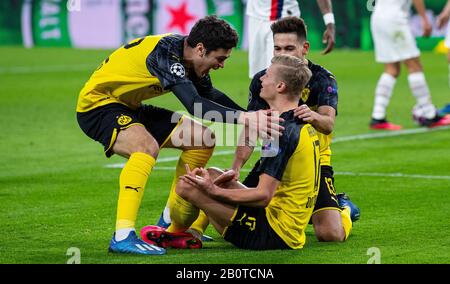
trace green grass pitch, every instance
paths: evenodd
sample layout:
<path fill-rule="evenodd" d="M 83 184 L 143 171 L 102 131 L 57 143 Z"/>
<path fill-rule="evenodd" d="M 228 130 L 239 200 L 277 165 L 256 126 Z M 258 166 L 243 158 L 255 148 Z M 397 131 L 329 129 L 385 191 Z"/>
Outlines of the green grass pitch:
<path fill-rule="evenodd" d="M 388 118 L 414 132 L 387 137 L 373 137 L 376 132 L 368 130 L 375 86 L 383 67 L 375 64 L 372 53 L 338 50 L 326 56 L 313 52 L 308 58 L 325 66 L 336 75 L 339 85 L 339 112 L 335 129 L 332 162 L 336 172 L 335 183 L 338 192 L 345 191 L 361 209 L 361 220 L 355 223 L 351 237 L 345 243 L 321 243 L 317 241 L 310 226 L 307 231 L 307 242 L 303 250 L 295 251 L 270 251 L 260 252 L 239 250 L 222 240 L 212 227 L 206 231 L 215 238 L 214 242 L 205 244 L 202 250 L 169 250 L 165 256 L 136 256 L 107 254 L 107 247 L 114 229 L 120 168 L 107 168 L 106 165 L 125 162 L 120 156 L 107 159 L 103 156 L 101 145 L 91 140 L 82 133 L 76 122 L 75 107 L 79 90 L 99 63 L 108 55 L 109 51 L 48 48 L 25 49 L 13 47 L 1 47 L 0 52 L 0 110 L 2 120 L 0 147 L 3 151 L 0 166 L 0 263 L 66 263 L 70 257 L 66 253 L 70 247 L 80 248 L 82 263 L 161 263 L 165 264 L 212 263 L 226 264 L 255 263 L 277 264 L 324 263 L 368 263 L 372 247 L 380 250 L 380 263 L 450 263 L 450 217 L 450 128 L 414 133 L 418 128 L 411 119 L 411 110 L 415 101 L 409 91 L 404 73 L 400 76 L 388 112 Z M 158 163 L 148 182 L 137 222 L 137 228 L 156 222 L 165 203 L 172 178 L 175 161 Z M 215 86 L 228 94 L 242 106 L 246 105 L 249 80 L 247 76 L 247 53 L 235 51 L 224 69 L 212 73 Z M 450 102 L 450 92 L 447 81 L 447 65 L 445 56 L 424 52 L 422 59 L 434 102 L 438 107 Z M 153 100 L 155 104 L 174 110 L 183 109 L 174 97 L 169 94 Z M 225 168 L 230 166 L 233 155 L 214 155 L 209 164 Z M 175 157 L 179 152 L 172 150 L 162 150 L 159 158 Z M 256 153 L 245 169 L 249 170 L 256 159 Z M 217 147 L 217 154 L 232 147 Z"/>

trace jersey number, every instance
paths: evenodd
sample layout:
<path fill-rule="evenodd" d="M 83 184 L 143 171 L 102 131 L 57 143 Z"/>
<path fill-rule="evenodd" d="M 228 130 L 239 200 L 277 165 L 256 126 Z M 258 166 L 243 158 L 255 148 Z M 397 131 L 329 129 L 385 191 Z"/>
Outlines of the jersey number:
<path fill-rule="evenodd" d="M 145 38 L 139 38 L 139 39 L 133 42 L 131 42 L 125 45 L 124 48 L 127 49 L 134 47 L 140 44 Z"/>
<path fill-rule="evenodd" d="M 146 38 L 139 38 L 139 39 L 133 42 L 131 42 L 125 45 L 124 47 L 125 49 L 129 49 L 138 45 Z M 108 63 L 109 59 L 109 57 L 108 57 L 104 60 L 105 61 L 101 63 L 96 70 L 99 70 L 104 64 Z"/>
<path fill-rule="evenodd" d="M 320 145 L 318 140 L 317 140 L 313 142 L 314 152 L 315 171 L 314 180 L 315 180 L 314 185 L 314 191 L 318 191 L 319 187 L 320 179 L 320 171 L 321 173 L 320 161 L 317 157 L 317 153 L 319 152 L 319 147 Z M 317 162 L 318 161 L 320 162 Z"/>

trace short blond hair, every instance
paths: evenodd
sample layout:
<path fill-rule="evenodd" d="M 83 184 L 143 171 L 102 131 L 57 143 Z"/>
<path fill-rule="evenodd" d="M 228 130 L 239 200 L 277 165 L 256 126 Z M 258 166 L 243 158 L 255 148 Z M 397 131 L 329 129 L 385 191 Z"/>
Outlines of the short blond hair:
<path fill-rule="evenodd" d="M 304 88 L 310 79 L 312 74 L 309 68 L 305 59 L 301 59 L 293 56 L 287 55 L 277 55 L 271 59 L 272 64 L 276 64 L 278 68 L 276 76 L 287 85 L 287 93 L 291 95 L 295 95 L 299 96 L 301 92 Z"/>

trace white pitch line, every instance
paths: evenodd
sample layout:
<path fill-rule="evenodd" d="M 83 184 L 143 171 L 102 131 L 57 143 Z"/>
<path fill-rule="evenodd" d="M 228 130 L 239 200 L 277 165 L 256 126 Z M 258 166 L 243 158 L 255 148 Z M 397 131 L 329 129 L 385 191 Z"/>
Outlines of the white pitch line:
<path fill-rule="evenodd" d="M 380 138 L 393 137 L 407 135 L 417 134 L 440 131 L 450 129 L 450 126 L 443 126 L 445 127 L 431 128 L 433 129 L 425 128 L 409 129 L 391 132 L 371 133 L 355 135 L 333 138 L 332 144 L 343 142 L 362 140 L 378 139 Z M 158 159 L 157 162 L 158 164 L 166 162 L 178 161 L 179 156 L 175 156 L 173 157 L 167 157 Z M 218 151 L 214 152 L 214 156 L 221 156 L 234 154 L 236 152 L 233 150 L 226 150 L 222 151 Z M 117 163 L 113 164 L 108 164 L 104 166 L 107 168 L 123 168 L 124 163 Z M 260 148 L 255 148 L 255 151 L 260 151 Z"/>
<path fill-rule="evenodd" d="M 335 175 L 354 176 L 363 176 L 382 177 L 403 178 L 427 179 L 449 180 L 450 180 L 450 176 L 437 176 L 429 175 L 415 174 L 393 173 L 368 173 L 346 172 L 335 172 Z M 173 167 L 163 167 L 157 166 L 152 170 L 167 171 L 173 171 L 177 168 Z M 241 172 L 249 172 L 252 170 L 250 169 L 241 169 Z"/>
<path fill-rule="evenodd" d="M 393 131 L 377 133 L 371 133 L 363 134 L 348 136 L 333 138 L 332 143 L 346 142 L 350 141 L 361 140 L 378 139 L 379 138 L 394 137 L 406 135 L 419 134 L 424 133 L 435 132 L 450 129 L 450 126 L 442 126 L 444 127 L 431 128 L 427 128 L 423 127 L 423 128 L 408 129 L 397 131 Z"/>
<path fill-rule="evenodd" d="M 394 173 L 365 173 L 345 172 L 335 172 L 336 175 L 357 176 L 365 176 L 384 177 L 405 178 L 427 179 L 437 179 L 450 180 L 450 176 L 436 176 L 430 175 L 414 174 Z"/>
<path fill-rule="evenodd" d="M 71 64 L 66 65 L 62 65 L 40 66 L 20 66 L 4 67 L 0 67 L 0 74 L 19 74 L 38 73 L 48 72 L 74 71 L 85 71 L 94 70 L 96 67 L 91 64 L 76 64 L 78 65 Z"/>
<path fill-rule="evenodd" d="M 176 156 L 172 157 L 158 158 L 157 161 L 158 164 L 166 162 L 178 161 L 179 157 L 180 156 Z M 220 151 L 214 152 L 213 156 L 221 156 L 234 154 L 236 152 L 233 150 L 223 150 L 225 151 Z M 116 163 L 114 164 L 108 164 L 104 166 L 107 168 L 122 168 L 124 167 L 124 163 Z M 255 149 L 258 151 L 259 151 L 259 149 Z"/>

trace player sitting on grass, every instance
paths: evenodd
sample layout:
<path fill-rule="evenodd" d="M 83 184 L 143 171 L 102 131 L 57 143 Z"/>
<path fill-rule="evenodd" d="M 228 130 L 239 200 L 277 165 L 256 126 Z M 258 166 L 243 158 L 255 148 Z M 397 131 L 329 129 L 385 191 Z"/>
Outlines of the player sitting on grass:
<path fill-rule="evenodd" d="M 294 116 L 294 109 L 298 106 L 301 92 L 311 76 L 311 72 L 304 60 L 289 55 L 281 55 L 272 58 L 272 64 L 261 79 L 262 84 L 261 97 L 265 99 L 273 110 L 280 112 L 284 122 L 285 131 L 277 143 L 271 143 L 263 147 L 263 151 L 276 154 L 261 157 L 259 167 L 246 178 L 243 185 L 233 179 L 235 174 L 233 170 L 223 173 L 215 169 L 197 168 L 181 177 L 176 188 L 177 205 L 171 207 L 172 223 L 181 223 L 177 221 L 178 216 L 191 216 L 191 220 L 183 225 L 186 230 L 198 216 L 199 209 L 204 211 L 211 223 L 225 239 L 240 248 L 259 250 L 272 249 L 301 249 L 305 242 L 305 230 L 312 213 L 319 189 L 320 173 L 319 140 L 315 130 L 311 125 L 300 120 Z M 141 229 L 141 237 L 150 244 L 169 246 L 173 243 L 180 244 L 180 238 L 176 234 L 166 233 L 160 228 L 153 225 Z M 187 238 L 185 244 L 189 247 Z"/>

